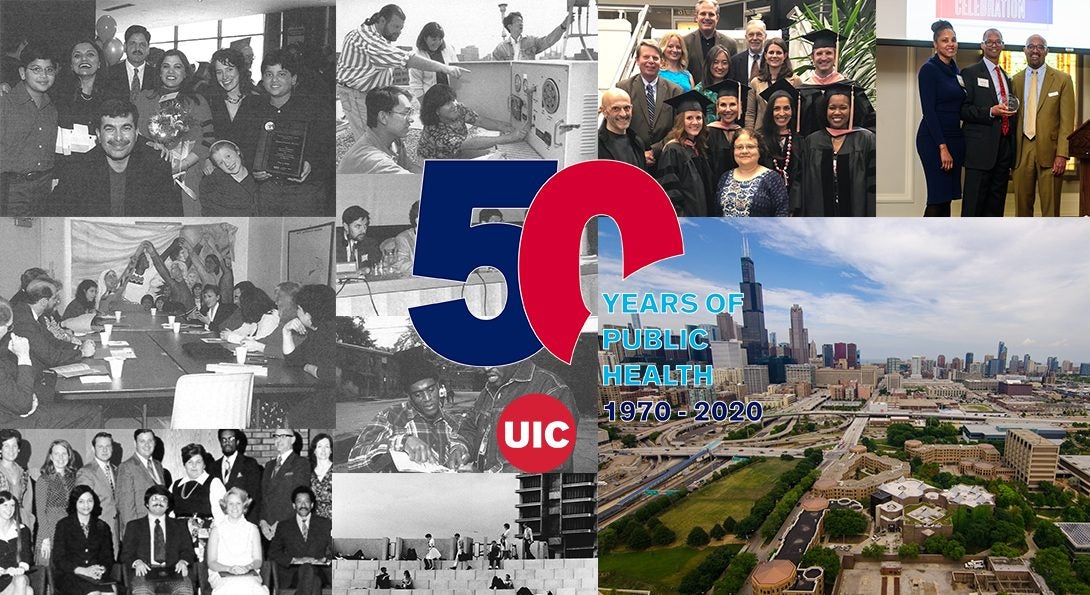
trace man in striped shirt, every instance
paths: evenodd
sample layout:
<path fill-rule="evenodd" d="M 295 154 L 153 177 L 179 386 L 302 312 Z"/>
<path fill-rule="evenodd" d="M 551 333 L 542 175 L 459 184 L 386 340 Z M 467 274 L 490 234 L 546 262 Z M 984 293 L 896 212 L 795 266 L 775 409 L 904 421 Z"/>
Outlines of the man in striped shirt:
<path fill-rule="evenodd" d="M 366 112 L 365 96 L 369 90 L 393 85 L 394 70 L 399 67 L 416 69 L 444 74 L 449 77 L 458 78 L 469 70 L 427 59 L 394 45 L 404 27 L 405 15 L 401 8 L 389 3 L 346 36 L 337 67 L 338 96 L 355 138 L 360 139 L 365 132 Z"/>

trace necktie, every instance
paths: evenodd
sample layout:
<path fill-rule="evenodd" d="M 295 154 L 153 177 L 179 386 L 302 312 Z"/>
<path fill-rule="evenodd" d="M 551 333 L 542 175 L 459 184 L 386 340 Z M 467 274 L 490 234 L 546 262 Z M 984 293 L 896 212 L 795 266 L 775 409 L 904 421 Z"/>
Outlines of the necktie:
<path fill-rule="evenodd" d="M 1007 101 L 1007 94 L 1004 80 L 1004 76 L 998 65 L 994 68 L 999 82 L 1000 96 L 1000 101 L 1005 105 Z M 1003 116 L 1001 124 L 1001 132 L 1003 136 L 1008 135 L 1010 130 L 1009 120 L 1009 116 Z"/>
<path fill-rule="evenodd" d="M 647 109 L 649 126 L 653 128 L 656 120 L 655 103 L 655 88 L 653 84 L 648 83 L 646 86 L 646 91 Z"/>
<path fill-rule="evenodd" d="M 276 462 L 274 466 L 273 473 L 274 476 L 277 475 L 282 465 L 282 461 L 280 457 L 279 456 L 276 458 Z"/>
<path fill-rule="evenodd" d="M 304 542 L 307 540 L 309 530 L 308 519 L 304 518 L 302 521 L 302 535 Z"/>
<path fill-rule="evenodd" d="M 166 561 L 165 552 L 166 547 L 165 542 L 165 534 L 160 519 L 156 519 L 153 533 L 154 547 L 155 552 L 153 557 L 156 564 L 161 565 L 165 564 Z"/>
<path fill-rule="evenodd" d="M 151 476 L 156 484 L 160 483 L 160 481 L 153 463 L 153 460 L 149 458 L 147 461 L 147 468 Z"/>
<path fill-rule="evenodd" d="M 1038 81 L 1037 70 L 1032 71 L 1027 104 L 1024 113 L 1024 133 L 1028 139 L 1033 140 L 1036 134 L 1036 115 L 1038 99 Z"/>
<path fill-rule="evenodd" d="M 223 478 L 225 485 L 229 477 L 231 469 L 231 462 L 225 459 Z"/>
<path fill-rule="evenodd" d="M 131 94 L 136 94 L 141 88 L 141 83 L 139 77 L 139 69 L 134 68 L 133 73 L 133 77 L 131 82 L 131 86 L 130 90 Z"/>
<path fill-rule="evenodd" d="M 751 62 L 750 79 L 758 77 L 760 62 L 759 64 L 760 56 L 756 54 L 751 54 Z"/>
<path fill-rule="evenodd" d="M 108 464 L 104 470 L 112 494 L 115 490 L 115 481 L 113 475 L 113 470 Z"/>

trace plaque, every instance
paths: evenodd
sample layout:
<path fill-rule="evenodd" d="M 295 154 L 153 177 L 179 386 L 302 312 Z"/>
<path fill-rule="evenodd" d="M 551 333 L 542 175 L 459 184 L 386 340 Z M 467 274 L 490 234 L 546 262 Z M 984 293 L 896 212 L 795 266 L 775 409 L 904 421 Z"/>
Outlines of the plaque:
<path fill-rule="evenodd" d="M 301 177 L 304 167 L 304 150 L 307 139 L 307 123 L 300 121 L 288 121 L 277 123 L 268 120 L 263 126 L 254 158 L 254 171 L 264 171 L 273 175 L 295 178 Z"/>

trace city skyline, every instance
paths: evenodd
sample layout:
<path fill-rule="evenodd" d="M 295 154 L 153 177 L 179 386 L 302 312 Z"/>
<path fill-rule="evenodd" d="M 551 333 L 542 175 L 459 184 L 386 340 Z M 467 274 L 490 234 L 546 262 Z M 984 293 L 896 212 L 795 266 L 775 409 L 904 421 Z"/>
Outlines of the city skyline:
<path fill-rule="evenodd" d="M 908 359 L 917 354 L 933 360 L 942 353 L 951 359 L 974 351 L 980 360 L 1004 340 L 1011 355 L 1029 354 L 1033 361 L 1043 363 L 1051 356 L 1077 363 L 1090 361 L 1090 337 L 1069 332 L 1073 321 L 1085 318 L 1085 304 L 1090 302 L 1090 263 L 1085 261 L 1085 229 L 1071 222 L 1045 226 L 1035 221 L 885 221 L 847 222 L 830 219 L 748 220 L 680 219 L 687 253 L 649 267 L 622 282 L 618 231 L 611 220 L 600 227 L 600 292 L 693 292 L 698 294 L 738 292 L 744 233 L 756 271 L 756 278 L 763 286 L 765 328 L 790 337 L 790 309 L 796 303 L 805 311 L 808 339 L 819 345 L 847 341 L 858 344 L 862 362 L 880 362 L 891 356 Z M 701 311 L 691 315 L 640 314 L 644 325 L 678 329 L 687 324 L 715 324 L 715 314 Z M 628 324 L 629 314 L 609 314 L 601 304 L 599 313 L 601 324 Z M 740 309 L 732 317 L 741 324 Z"/>

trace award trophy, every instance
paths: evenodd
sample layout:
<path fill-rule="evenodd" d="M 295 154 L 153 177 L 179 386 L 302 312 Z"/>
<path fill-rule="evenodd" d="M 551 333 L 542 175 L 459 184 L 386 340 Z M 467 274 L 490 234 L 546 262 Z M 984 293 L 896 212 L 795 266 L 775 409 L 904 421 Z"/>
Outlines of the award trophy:
<path fill-rule="evenodd" d="M 267 172 L 273 175 L 294 178 L 301 177 L 304 167 L 304 150 L 307 139 L 307 123 L 298 121 L 288 121 L 277 123 L 268 120 L 264 125 L 255 154 L 254 170 Z"/>

